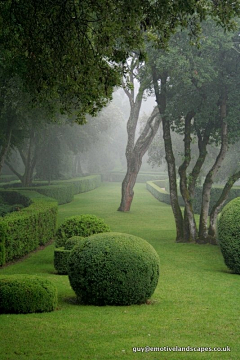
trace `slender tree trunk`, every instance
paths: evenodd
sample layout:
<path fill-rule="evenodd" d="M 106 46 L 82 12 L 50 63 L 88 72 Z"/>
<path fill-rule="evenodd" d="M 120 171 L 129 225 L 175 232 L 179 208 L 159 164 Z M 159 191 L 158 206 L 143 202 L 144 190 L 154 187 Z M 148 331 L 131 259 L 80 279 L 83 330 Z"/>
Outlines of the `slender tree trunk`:
<path fill-rule="evenodd" d="M 227 151 L 228 145 L 228 134 L 227 125 L 224 121 L 226 114 L 226 97 L 225 95 L 221 102 L 220 107 L 220 111 L 222 124 L 221 141 L 221 148 L 219 153 L 214 164 L 208 173 L 205 180 L 203 187 L 202 201 L 202 205 L 200 217 L 199 231 L 198 240 L 199 243 L 207 243 L 212 242 L 211 238 L 208 234 L 208 221 L 210 201 L 210 194 L 215 175 L 216 175 L 225 157 Z"/>
<path fill-rule="evenodd" d="M 188 188 L 188 184 L 187 169 L 190 163 L 191 159 L 191 121 L 194 115 L 194 112 L 189 112 L 185 119 L 185 124 L 184 153 L 184 160 L 182 164 L 179 168 L 180 182 L 180 189 L 183 199 L 185 203 L 184 224 L 184 235 L 185 241 L 196 241 L 197 237 L 197 228 L 194 215 L 192 203 L 193 200 L 191 196 Z"/>
<path fill-rule="evenodd" d="M 171 204 L 174 216 L 176 228 L 176 242 L 185 242 L 184 235 L 184 222 L 183 217 L 180 206 L 179 207 L 176 175 L 176 171 L 175 160 L 173 152 L 170 128 L 170 124 L 167 118 L 164 114 L 166 109 L 166 91 L 167 73 L 157 75 L 157 71 L 155 66 L 153 64 L 152 69 L 152 75 L 155 94 L 157 103 L 159 110 L 160 115 L 162 118 L 163 130 L 163 134 L 165 150 L 167 164 L 168 168 L 168 172 L 170 192 L 170 196 Z M 161 88 L 159 87 L 158 80 L 161 79 Z"/>
<path fill-rule="evenodd" d="M 216 234 L 216 229 L 217 217 L 220 211 L 228 197 L 230 191 L 235 182 L 240 178 L 240 171 L 238 171 L 238 172 L 229 177 L 229 178 L 223 189 L 223 190 L 218 200 L 214 206 L 213 207 L 210 214 L 210 223 L 208 231 L 208 234 L 211 240 L 212 245 L 217 243 Z"/>

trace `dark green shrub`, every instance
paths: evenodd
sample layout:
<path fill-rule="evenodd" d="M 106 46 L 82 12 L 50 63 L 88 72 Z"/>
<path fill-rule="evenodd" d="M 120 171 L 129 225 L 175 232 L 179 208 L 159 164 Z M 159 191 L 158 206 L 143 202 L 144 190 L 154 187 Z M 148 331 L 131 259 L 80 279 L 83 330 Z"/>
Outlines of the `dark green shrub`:
<path fill-rule="evenodd" d="M 86 237 L 96 233 L 109 232 L 110 230 L 109 226 L 105 224 L 104 220 L 99 218 L 94 215 L 85 214 L 83 215 L 73 216 L 66 219 L 58 229 L 56 235 L 56 247 L 60 247 L 65 246 L 66 241 L 73 236 L 79 236 Z"/>
<path fill-rule="evenodd" d="M 57 291 L 55 286 L 48 280 L 44 278 L 34 276 L 26 275 L 12 275 L 8 276 L 0 276 L 0 313 L 24 313 L 47 312 L 53 311 L 57 305 Z"/>
<path fill-rule="evenodd" d="M 228 267 L 231 270 L 235 273 L 240 274 L 240 198 L 236 198 L 226 205 L 223 209 L 220 217 L 218 223 L 218 236 L 220 247 L 225 263 Z"/>
<path fill-rule="evenodd" d="M 84 304 L 103 305 L 126 305 L 143 303 L 151 297 L 157 285 L 159 276 L 159 259 L 158 255 L 152 246 L 146 241 L 133 235 L 117 233 L 105 233 L 93 235 L 87 238 L 82 242 L 74 247 L 70 254 L 68 264 L 68 272 L 70 283 L 77 296 L 78 300 Z"/>
<path fill-rule="evenodd" d="M 74 236 L 70 238 L 66 241 L 65 248 L 65 250 L 72 250 L 75 245 L 79 244 L 79 242 L 81 242 L 84 238 L 85 237 L 78 236 Z"/>

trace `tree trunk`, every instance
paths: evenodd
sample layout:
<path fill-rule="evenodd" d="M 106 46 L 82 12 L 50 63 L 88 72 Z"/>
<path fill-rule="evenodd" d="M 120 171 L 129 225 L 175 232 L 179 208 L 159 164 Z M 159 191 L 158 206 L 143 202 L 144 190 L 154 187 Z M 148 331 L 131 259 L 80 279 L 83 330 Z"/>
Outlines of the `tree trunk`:
<path fill-rule="evenodd" d="M 170 192 L 170 196 L 171 204 L 174 216 L 176 229 L 176 242 L 185 242 L 184 235 L 184 222 L 183 217 L 180 206 L 179 207 L 176 175 L 176 171 L 175 160 L 173 152 L 170 128 L 170 124 L 168 120 L 164 115 L 166 108 L 166 91 L 167 73 L 157 75 L 157 71 L 155 66 L 153 64 L 152 69 L 152 76 L 155 94 L 157 103 L 159 110 L 160 116 L 162 117 L 163 131 L 164 144 L 165 148 L 166 158 L 168 168 L 168 172 Z M 161 89 L 159 86 L 158 81 L 161 80 Z"/>
<path fill-rule="evenodd" d="M 133 188 L 134 188 L 139 170 L 141 166 L 142 161 L 138 158 L 137 157 L 135 158 L 133 157 L 132 161 L 129 162 L 127 168 L 127 172 L 122 183 L 122 196 L 120 205 L 117 211 L 121 211 L 125 212 L 130 211 L 131 205 L 133 200 L 134 194 Z"/>
<path fill-rule="evenodd" d="M 24 174 L 22 175 L 16 171 L 11 164 L 7 161 L 5 161 L 6 165 L 10 168 L 13 173 L 18 177 L 21 182 L 23 187 L 28 187 L 32 186 L 33 176 L 34 171 L 36 164 L 38 151 L 42 150 L 36 146 L 40 144 L 36 143 L 35 133 L 33 129 L 32 129 L 30 133 L 29 144 L 28 142 L 26 154 L 25 155 L 21 148 L 18 148 L 19 153 L 21 157 L 25 168 L 24 170 Z"/>
<path fill-rule="evenodd" d="M 227 126 L 222 117 L 222 132 L 221 136 L 222 138 L 220 151 L 214 164 L 208 173 L 205 180 L 203 187 L 202 201 L 202 205 L 200 217 L 198 240 L 199 243 L 211 243 L 212 241 L 211 237 L 209 237 L 208 232 L 208 221 L 210 201 L 210 194 L 215 175 L 216 175 L 223 161 L 227 151 L 228 143 L 228 137 Z"/>
<path fill-rule="evenodd" d="M 208 235 L 212 241 L 210 242 L 213 244 L 217 244 L 216 233 L 216 228 L 217 218 L 218 214 L 223 206 L 228 197 L 230 191 L 235 182 L 240 178 L 240 171 L 238 171 L 238 172 L 229 177 L 229 178 L 223 189 L 223 190 L 217 202 L 216 203 L 213 207 L 210 214 L 210 223 L 208 231 Z"/>
<path fill-rule="evenodd" d="M 185 124 L 184 153 L 184 160 L 182 164 L 179 168 L 180 182 L 180 190 L 185 204 L 184 223 L 184 235 L 185 241 L 196 241 L 197 237 L 197 229 L 193 210 L 192 201 L 193 200 L 191 196 L 188 188 L 187 169 L 190 163 L 191 159 L 191 121 L 194 115 L 194 112 L 189 112 L 185 119 Z"/>

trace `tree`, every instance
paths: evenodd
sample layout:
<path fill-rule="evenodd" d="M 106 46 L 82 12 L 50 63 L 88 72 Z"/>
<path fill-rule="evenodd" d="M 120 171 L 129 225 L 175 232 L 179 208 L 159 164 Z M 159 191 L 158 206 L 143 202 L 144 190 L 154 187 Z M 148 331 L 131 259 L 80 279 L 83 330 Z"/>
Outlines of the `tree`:
<path fill-rule="evenodd" d="M 228 142 L 234 142 L 239 136 L 238 116 L 239 112 L 239 104 L 236 100 L 236 96 L 239 96 L 239 53 L 236 47 L 237 35 L 230 34 L 226 35 L 212 24 L 206 23 L 201 48 L 186 46 L 183 40 L 182 34 L 177 34 L 168 53 L 152 54 L 150 65 L 152 70 L 153 84 L 160 113 L 162 114 L 163 130 L 166 158 L 168 166 L 171 202 L 175 219 L 177 234 L 177 241 L 215 242 L 215 228 L 216 215 L 223 204 L 222 199 L 218 204 L 211 215 L 212 223 L 208 229 L 208 219 L 210 192 L 215 177 L 227 152 Z M 212 142 L 221 144 L 219 153 L 207 175 L 204 182 L 199 231 L 197 229 L 193 209 L 194 192 L 199 175 L 207 155 L 207 145 Z M 184 156 L 183 161 L 178 170 L 180 178 L 180 190 L 185 203 L 185 212 L 183 216 L 178 202 L 176 176 L 176 169 L 171 137 L 171 127 L 184 135 Z M 191 144 L 193 135 L 198 139 L 199 155 L 191 171 L 187 173 L 191 160 Z M 226 196 L 229 185 L 234 183 L 238 177 L 238 172 L 230 180 L 224 191 Z"/>
<path fill-rule="evenodd" d="M 138 55 L 134 55 L 125 66 L 125 82 L 123 79 L 122 86 L 128 98 L 130 106 L 130 112 L 127 124 L 127 129 L 128 139 L 125 153 L 127 162 L 127 171 L 122 184 L 122 193 L 121 202 L 118 211 L 129 211 L 130 209 L 134 194 L 133 188 L 136 182 L 137 176 L 141 167 L 143 157 L 151 143 L 159 127 L 161 119 L 158 113 L 158 109 L 155 107 L 145 124 L 145 125 L 136 141 L 136 136 L 137 126 L 139 122 L 139 115 L 145 91 L 146 91 L 149 85 L 148 80 L 148 75 L 145 70 L 145 64 L 140 62 Z M 138 82 L 139 87 L 136 92 L 137 87 L 136 82 Z"/>

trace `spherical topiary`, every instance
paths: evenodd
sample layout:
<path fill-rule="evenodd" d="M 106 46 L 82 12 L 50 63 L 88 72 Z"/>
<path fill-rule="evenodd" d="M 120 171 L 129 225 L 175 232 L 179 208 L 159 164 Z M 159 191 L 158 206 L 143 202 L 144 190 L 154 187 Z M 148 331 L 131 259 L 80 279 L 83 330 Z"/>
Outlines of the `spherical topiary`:
<path fill-rule="evenodd" d="M 81 236 L 74 236 L 68 239 L 67 240 L 65 244 L 65 250 L 72 250 L 75 245 L 79 244 L 79 242 L 80 242 L 85 238 Z"/>
<path fill-rule="evenodd" d="M 93 215 L 84 214 L 84 215 L 73 216 L 66 219 L 61 225 L 58 229 L 56 235 L 56 247 L 65 246 L 66 241 L 73 236 L 77 236 L 86 237 L 98 233 L 109 232 L 110 230 L 109 226 L 105 224 L 104 220 Z"/>
<path fill-rule="evenodd" d="M 228 267 L 231 270 L 235 273 L 240 274 L 240 198 L 236 198 L 229 202 L 223 209 L 221 213 L 218 223 L 218 236 L 220 247 L 225 263 Z"/>
<path fill-rule="evenodd" d="M 47 312 L 53 311 L 57 305 L 57 290 L 55 286 L 47 279 L 35 276 L 25 275 L 11 275 L 7 276 L 0 276 L 0 313 L 24 313 Z"/>
<path fill-rule="evenodd" d="M 76 294 L 79 301 L 85 304 L 102 305 L 126 305 L 143 303 L 151 297 L 157 285 L 159 276 L 159 259 L 158 255 L 152 246 L 146 241 L 133 235 L 117 233 L 106 233 L 93 235 L 87 238 L 73 249 L 70 254 L 68 262 L 68 274 L 71 285 Z"/>

